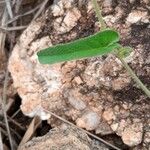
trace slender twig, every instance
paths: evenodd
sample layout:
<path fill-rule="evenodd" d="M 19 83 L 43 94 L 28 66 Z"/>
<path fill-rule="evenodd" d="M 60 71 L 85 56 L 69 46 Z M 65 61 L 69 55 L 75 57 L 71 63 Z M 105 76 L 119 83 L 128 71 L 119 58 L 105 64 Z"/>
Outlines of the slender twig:
<path fill-rule="evenodd" d="M 11 117 L 13 119 L 20 111 L 20 107 Z"/>
<path fill-rule="evenodd" d="M 0 5 L 1 4 L 5 3 L 5 1 L 0 1 Z"/>
<path fill-rule="evenodd" d="M 98 18 L 100 25 L 100 29 L 103 30 L 106 28 L 106 25 L 101 14 L 101 10 L 99 8 L 99 4 L 98 6 L 97 0 L 92 0 L 93 5 L 95 10 L 96 15 Z"/>
<path fill-rule="evenodd" d="M 122 63 L 123 65 L 129 73 L 131 76 L 140 87 L 147 96 L 150 97 L 150 90 L 148 90 L 148 89 L 141 81 L 132 70 L 128 64 L 126 63 L 122 57 L 118 56 L 118 57 Z"/>
<path fill-rule="evenodd" d="M 33 19 L 31 20 L 33 21 L 41 14 L 44 9 L 46 5 L 49 0 L 45 0 L 42 4 L 40 8 L 36 14 L 35 15 Z"/>
<path fill-rule="evenodd" d="M 14 13 L 17 14 L 19 12 L 20 8 L 21 5 L 23 0 L 17 0 L 13 3 L 15 4 L 14 7 L 15 5 Z"/>
<path fill-rule="evenodd" d="M 2 103 L 2 108 L 4 116 L 5 121 L 8 134 L 8 136 L 11 148 L 13 150 L 13 145 L 11 136 L 8 122 L 7 118 L 6 109 L 6 99 L 7 99 L 6 95 L 8 78 L 8 69 L 5 74 L 4 86 L 3 88 Z M 0 44 L 0 48 L 2 51 L 3 54 L 4 52 L 4 46 L 6 35 L 6 34 L 1 32 L 0 35 L 0 39 L 1 37 L 0 42 L 1 42 Z M 3 14 L 2 25 L 3 26 L 8 18 L 8 14 L 6 10 L 6 8 Z"/>
<path fill-rule="evenodd" d="M 11 135 L 9 126 L 7 117 L 6 108 L 7 93 L 8 79 L 9 73 L 7 68 L 5 75 L 4 85 L 3 88 L 2 103 L 2 107 L 5 121 L 6 125 L 6 127 L 8 134 L 9 139 L 11 148 L 11 150 L 13 150 L 13 144 Z"/>
<path fill-rule="evenodd" d="M 15 26 L 13 27 L 0 27 L 0 30 L 7 31 L 11 31 L 22 30 L 28 27 L 26 26 Z"/>
<path fill-rule="evenodd" d="M 11 6 L 11 4 L 10 0 L 5 0 L 6 5 L 8 13 L 11 19 L 12 17 L 13 19 L 13 14 Z"/>
<path fill-rule="evenodd" d="M 38 8 L 42 5 L 40 4 L 33 9 L 21 15 L 16 16 L 8 21 L 5 25 L 5 26 L 15 21 L 20 18 L 33 13 L 38 9 L 40 9 Z"/>
<path fill-rule="evenodd" d="M 26 129 L 20 125 L 20 124 L 10 117 L 8 115 L 7 119 L 8 117 L 8 120 L 12 122 L 22 130 L 25 131 Z"/>
<path fill-rule="evenodd" d="M 8 136 L 7 132 L 4 130 L 6 127 L 5 123 L 1 122 L 0 123 L 1 129 L 3 133 L 4 133 L 6 137 Z M 17 132 L 16 130 L 10 127 L 10 132 L 17 136 L 20 140 L 21 138 L 21 137 Z M 3 130 L 3 128 L 4 128 L 4 129 Z M 13 142 L 13 144 L 14 144 L 14 143 Z"/>
<path fill-rule="evenodd" d="M 6 35 L 6 33 L 0 31 L 0 53 L 3 58 L 7 55 L 5 55 L 4 47 Z M 1 22 L 1 26 L 3 27 L 8 18 L 8 14 L 6 9 L 4 9 L 4 11 L 3 16 Z M 1 59 L 2 59 L 2 58 L 1 57 Z"/>
<path fill-rule="evenodd" d="M 1 130 L 1 126 L 0 129 L 0 150 L 3 150 L 3 146 L 2 137 Z"/>
<path fill-rule="evenodd" d="M 78 129 L 92 137 L 96 139 L 110 147 L 116 150 L 121 150 L 121 149 L 111 144 L 99 137 L 81 128 L 72 123 L 61 117 L 55 114 L 50 111 L 44 109 L 46 112 L 59 119 L 64 122 L 77 129 Z"/>

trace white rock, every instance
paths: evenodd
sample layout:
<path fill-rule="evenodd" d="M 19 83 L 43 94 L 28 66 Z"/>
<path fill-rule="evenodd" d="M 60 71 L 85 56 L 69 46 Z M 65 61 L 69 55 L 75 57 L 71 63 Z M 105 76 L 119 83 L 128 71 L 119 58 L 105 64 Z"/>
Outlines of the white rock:
<path fill-rule="evenodd" d="M 76 122 L 79 127 L 84 128 L 87 130 L 93 130 L 97 128 L 100 122 L 100 118 L 98 114 L 94 112 L 89 111 L 89 112 L 84 113 L 82 117 L 77 119 Z"/>
<path fill-rule="evenodd" d="M 62 1 L 59 1 L 58 3 L 52 6 L 52 12 L 54 16 L 60 16 L 64 14 L 63 4 Z"/>
<path fill-rule="evenodd" d="M 106 121 L 111 121 L 115 119 L 116 117 L 114 113 L 112 108 L 108 108 L 110 109 L 105 110 L 102 116 Z"/>
<path fill-rule="evenodd" d="M 135 123 L 137 124 L 132 124 L 124 129 L 123 133 L 122 134 L 122 139 L 124 143 L 130 146 L 135 146 L 141 143 L 143 134 L 143 124 L 141 123 Z"/>
<path fill-rule="evenodd" d="M 80 11 L 76 8 L 74 8 L 69 11 L 67 13 L 65 17 L 63 23 L 65 23 L 63 24 L 67 26 L 67 31 L 69 31 L 76 25 L 78 20 L 81 16 L 81 15 Z"/>
<path fill-rule="evenodd" d="M 119 125 L 118 123 L 115 123 L 111 125 L 111 129 L 114 131 L 116 131 Z"/>
<path fill-rule="evenodd" d="M 136 23 L 141 20 L 145 22 L 144 20 L 146 19 L 147 15 L 148 15 L 146 11 L 135 10 L 131 12 L 128 16 L 126 21 L 128 22 L 126 23 L 132 23 L 130 24 Z"/>
<path fill-rule="evenodd" d="M 77 99 L 72 98 L 74 97 L 71 98 L 70 96 L 69 101 L 69 102 L 75 109 L 80 110 L 82 110 L 86 108 L 86 104 L 81 100 Z"/>

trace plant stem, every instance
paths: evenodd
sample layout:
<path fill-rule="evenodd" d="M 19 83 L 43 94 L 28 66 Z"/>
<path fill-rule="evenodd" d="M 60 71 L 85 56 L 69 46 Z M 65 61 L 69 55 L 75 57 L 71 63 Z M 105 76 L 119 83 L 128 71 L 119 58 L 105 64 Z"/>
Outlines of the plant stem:
<path fill-rule="evenodd" d="M 141 81 L 132 70 L 128 64 L 126 63 L 122 57 L 118 56 L 123 65 L 130 74 L 131 76 L 134 80 L 140 87 L 147 96 L 150 97 L 150 90 L 148 90 L 148 89 Z"/>
<path fill-rule="evenodd" d="M 97 2 L 97 0 L 92 0 L 93 5 L 96 13 L 96 15 L 98 18 L 100 25 L 101 30 L 102 30 L 106 29 L 106 25 L 101 14 L 101 11 Z"/>

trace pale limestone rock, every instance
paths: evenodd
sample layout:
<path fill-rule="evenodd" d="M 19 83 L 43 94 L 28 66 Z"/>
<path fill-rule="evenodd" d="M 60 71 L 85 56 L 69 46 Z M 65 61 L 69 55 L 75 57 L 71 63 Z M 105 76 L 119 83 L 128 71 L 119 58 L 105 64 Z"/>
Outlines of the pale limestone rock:
<path fill-rule="evenodd" d="M 135 123 L 137 124 L 132 124 L 124 129 L 123 133 L 122 134 L 122 139 L 124 143 L 130 146 L 134 146 L 140 144 L 142 140 L 143 132 L 143 124 L 141 123 Z"/>
<path fill-rule="evenodd" d="M 83 100 L 75 99 L 73 96 L 73 95 L 69 97 L 68 100 L 71 105 L 76 109 L 78 110 L 82 110 L 86 108 L 86 106 L 85 102 L 81 101 Z"/>
<path fill-rule="evenodd" d="M 131 4 L 135 2 L 135 0 L 129 0 Z"/>
<path fill-rule="evenodd" d="M 114 131 L 116 131 L 119 125 L 118 123 L 114 123 L 112 124 L 111 125 L 111 129 Z"/>
<path fill-rule="evenodd" d="M 62 34 L 63 33 L 69 32 L 77 23 L 78 19 L 82 16 L 81 15 L 80 11 L 76 8 L 72 8 L 66 12 L 64 18 L 61 17 L 57 18 L 55 22 L 54 23 L 54 27 L 57 32 Z"/>
<path fill-rule="evenodd" d="M 120 90 L 125 87 L 128 86 L 131 81 L 131 77 L 130 79 L 128 73 L 124 73 L 126 74 L 121 74 L 123 75 L 119 78 L 112 80 L 112 86 L 114 90 Z"/>
<path fill-rule="evenodd" d="M 60 16 L 64 14 L 64 9 L 62 0 L 61 2 L 60 0 L 57 4 L 52 6 L 52 12 L 54 16 Z"/>
<path fill-rule="evenodd" d="M 44 89 L 46 88 L 49 93 L 49 94 L 54 92 L 54 91 L 58 90 L 61 85 L 60 79 L 58 77 L 62 76 L 61 75 L 59 71 L 59 69 L 54 69 L 55 67 L 54 66 L 42 65 L 37 61 L 37 56 L 35 52 L 40 49 L 51 45 L 49 38 L 46 37 L 40 40 L 33 42 L 32 42 L 30 51 L 27 52 L 28 46 L 36 35 L 36 33 L 40 31 L 40 27 L 44 23 L 40 21 L 38 23 L 36 22 L 32 23 L 24 32 L 21 36 L 18 43 L 15 47 L 11 56 L 9 60 L 9 71 L 11 72 L 13 80 L 14 80 L 14 85 L 22 99 L 22 103 L 21 108 L 24 113 L 25 114 L 32 117 L 35 115 L 39 115 L 42 119 L 47 119 L 51 116 L 50 115 L 45 113 L 41 105 L 41 102 L 46 93 L 41 94 Z M 31 55 L 31 50 L 33 54 L 31 58 L 27 55 Z M 42 84 L 45 86 L 41 87 L 41 85 Z M 27 37 L 29 36 L 30 38 Z"/>
<path fill-rule="evenodd" d="M 147 11 L 133 10 L 135 11 L 133 11 L 128 15 L 127 20 L 126 18 L 127 23 L 132 23 L 130 24 L 137 23 L 139 21 L 148 22 L 147 13 Z"/>
<path fill-rule="evenodd" d="M 97 128 L 100 122 L 100 118 L 98 114 L 94 112 L 88 111 L 89 112 L 85 112 L 82 117 L 77 119 L 76 122 L 79 127 L 84 128 L 87 130 L 93 130 Z"/>
<path fill-rule="evenodd" d="M 63 21 L 64 25 L 68 26 L 67 27 L 66 29 L 68 30 L 66 32 L 70 31 L 77 23 L 78 20 L 81 16 L 80 12 L 77 8 L 73 8 L 67 12 L 65 17 Z"/>
<path fill-rule="evenodd" d="M 73 106 L 73 108 L 75 108 L 77 110 L 84 110 L 87 106 L 86 102 L 85 101 L 83 96 L 82 98 L 82 95 L 78 92 L 80 91 L 73 90 L 67 91 L 69 90 L 63 92 L 64 94 L 64 96 L 68 101 L 71 106 Z"/>
<path fill-rule="evenodd" d="M 131 123 L 131 122 L 124 119 L 121 119 L 118 124 L 119 125 L 115 125 L 117 126 L 116 131 L 117 135 L 122 136 L 123 130 L 124 132 L 125 127 L 127 127 L 127 125 Z"/>
<path fill-rule="evenodd" d="M 112 108 L 110 108 L 104 111 L 102 116 L 105 120 L 109 122 L 110 121 L 115 120 L 116 117 Z"/>
<path fill-rule="evenodd" d="M 150 143 L 150 131 L 148 132 L 146 132 L 144 136 L 144 142 L 146 143 Z"/>
<path fill-rule="evenodd" d="M 98 127 L 97 129 L 96 127 L 96 131 L 95 129 L 96 134 L 105 135 L 112 134 L 113 132 L 113 131 L 107 123 L 103 121 L 100 121 L 100 123 Z"/>
<path fill-rule="evenodd" d="M 112 0 L 104 0 L 103 3 L 103 11 L 106 13 L 108 13 L 112 11 Z"/>
<path fill-rule="evenodd" d="M 91 150 L 95 149 L 102 150 L 109 150 L 104 145 L 98 142 L 95 142 L 95 140 L 91 140 L 86 134 L 77 129 L 73 128 L 70 127 L 66 125 L 61 125 L 63 126 L 52 129 L 49 133 L 41 137 L 37 137 L 22 145 L 19 149 L 22 150 L 72 150 Z"/>

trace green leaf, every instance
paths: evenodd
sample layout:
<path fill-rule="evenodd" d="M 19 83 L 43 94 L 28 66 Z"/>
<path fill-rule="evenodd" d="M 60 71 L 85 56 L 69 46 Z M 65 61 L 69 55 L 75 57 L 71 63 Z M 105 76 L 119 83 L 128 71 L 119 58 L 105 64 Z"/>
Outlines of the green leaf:
<path fill-rule="evenodd" d="M 42 50 L 37 53 L 40 63 L 45 64 L 51 64 L 66 61 L 74 60 L 78 59 L 85 58 L 102 55 L 106 54 L 119 47 L 119 45 L 117 42 L 119 41 L 119 37 L 118 33 L 114 31 L 109 29 L 101 32 L 99 32 L 91 36 L 74 41 L 66 44 L 61 44 Z"/>

